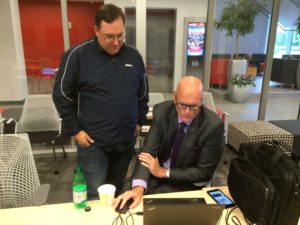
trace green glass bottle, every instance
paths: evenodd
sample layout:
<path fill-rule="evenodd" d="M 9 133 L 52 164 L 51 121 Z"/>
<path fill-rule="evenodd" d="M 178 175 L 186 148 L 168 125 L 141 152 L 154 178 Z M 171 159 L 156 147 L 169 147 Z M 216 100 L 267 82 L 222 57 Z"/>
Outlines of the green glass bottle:
<path fill-rule="evenodd" d="M 82 208 L 86 208 L 87 204 L 87 188 L 85 180 L 85 177 L 79 165 L 77 165 L 73 179 L 73 183 L 72 187 L 73 193 L 73 201 L 75 208 L 81 209 Z"/>

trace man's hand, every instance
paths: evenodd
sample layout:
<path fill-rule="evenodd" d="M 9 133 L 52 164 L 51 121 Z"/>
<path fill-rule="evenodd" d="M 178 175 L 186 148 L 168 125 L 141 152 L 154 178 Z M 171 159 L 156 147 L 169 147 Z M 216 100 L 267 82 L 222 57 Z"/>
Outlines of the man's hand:
<path fill-rule="evenodd" d="M 144 188 L 140 186 L 137 186 L 130 190 L 125 192 L 117 197 L 114 201 L 113 206 L 114 208 L 118 207 L 121 202 L 120 208 L 123 208 L 125 204 L 129 199 L 133 199 L 133 203 L 129 206 L 129 209 L 133 209 L 133 208 L 137 207 L 141 200 L 144 192 Z"/>
<path fill-rule="evenodd" d="M 142 165 L 148 168 L 150 172 L 153 176 L 161 178 L 165 178 L 166 177 L 166 173 L 167 169 L 165 167 L 161 167 L 157 158 L 152 157 L 149 153 L 148 153 L 143 152 L 138 155 L 139 159 L 140 160 Z"/>
<path fill-rule="evenodd" d="M 81 146 L 84 147 L 89 147 L 93 142 L 94 144 L 94 140 L 84 131 L 82 130 L 75 135 L 74 136 L 75 141 Z"/>
<path fill-rule="evenodd" d="M 140 135 L 141 130 L 141 126 L 137 124 L 135 129 L 134 136 L 136 136 L 136 137 Z"/>

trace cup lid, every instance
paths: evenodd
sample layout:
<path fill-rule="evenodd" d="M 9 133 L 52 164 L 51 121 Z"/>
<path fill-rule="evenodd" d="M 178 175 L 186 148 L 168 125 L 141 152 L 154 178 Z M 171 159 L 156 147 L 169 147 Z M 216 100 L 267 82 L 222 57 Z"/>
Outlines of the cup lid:
<path fill-rule="evenodd" d="M 101 185 L 98 189 L 98 192 L 101 193 L 111 193 L 115 192 L 116 188 L 114 185 L 110 184 L 103 184 L 105 185 Z"/>

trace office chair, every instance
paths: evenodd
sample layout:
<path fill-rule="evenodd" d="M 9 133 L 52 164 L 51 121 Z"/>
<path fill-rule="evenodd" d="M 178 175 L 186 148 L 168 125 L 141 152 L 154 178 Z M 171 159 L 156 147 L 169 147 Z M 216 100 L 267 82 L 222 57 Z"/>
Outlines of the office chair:
<path fill-rule="evenodd" d="M 28 95 L 26 98 L 20 119 L 17 124 L 18 133 L 28 133 L 30 138 L 31 143 L 35 143 L 50 142 L 52 145 L 52 149 L 55 161 L 57 160 L 55 147 L 57 139 L 61 136 L 61 125 L 62 121 L 59 117 L 58 113 L 52 100 L 52 95 Z M 63 158 L 67 158 L 63 143 L 61 146 L 63 153 Z M 58 169 L 54 172 L 58 175 Z"/>
<path fill-rule="evenodd" d="M 139 147 L 141 148 L 143 144 L 143 141 L 149 131 L 150 127 L 150 126 L 152 119 L 153 113 L 152 115 L 154 105 L 164 101 L 164 98 L 163 93 L 158 93 L 150 92 L 149 95 L 149 103 L 148 101 L 149 110 L 147 114 L 147 119 L 146 124 L 141 127 L 141 133 L 139 137 Z"/>
<path fill-rule="evenodd" d="M 53 86 L 53 81 L 55 77 L 56 73 L 56 69 L 58 68 L 59 62 L 59 61 L 46 57 L 42 57 L 39 59 L 40 65 L 40 67 L 38 73 L 35 74 L 35 78 L 39 79 L 38 80 L 38 89 L 40 92 L 41 86 L 41 82 L 42 80 L 46 80 L 50 81 L 51 87 Z"/>
<path fill-rule="evenodd" d="M 156 104 L 164 101 L 164 98 L 163 93 L 158 93 L 150 92 L 149 95 L 149 102 L 148 104 L 150 108 L 152 107 Z"/>
<path fill-rule="evenodd" d="M 28 134 L 2 134 L 0 137 L 0 208 L 24 207 L 27 206 L 38 206 L 44 204 L 47 199 L 50 187 L 49 184 L 40 185 L 39 179 L 32 152 L 28 136 Z"/>
<path fill-rule="evenodd" d="M 1 112 L 0 113 L 0 134 L 2 135 L 4 132 L 4 124 L 5 118 L 3 118 Z"/>
<path fill-rule="evenodd" d="M 203 92 L 203 99 L 202 104 L 203 104 L 208 108 L 217 114 L 218 114 L 221 119 L 225 122 L 226 117 L 230 116 L 228 112 L 223 111 L 215 106 L 215 105 L 212 94 L 211 92 Z"/>
<path fill-rule="evenodd" d="M 219 116 L 224 122 L 225 123 L 226 118 L 230 116 L 229 113 L 223 111 L 216 107 L 214 101 L 213 97 L 211 92 L 203 92 L 203 99 L 202 104 L 203 104 L 208 108 L 214 112 L 219 115 Z M 227 163 L 226 151 L 224 151 L 224 164 L 228 164 Z M 225 142 L 227 143 L 226 136 L 227 136 L 225 132 L 224 134 L 225 138 Z"/>

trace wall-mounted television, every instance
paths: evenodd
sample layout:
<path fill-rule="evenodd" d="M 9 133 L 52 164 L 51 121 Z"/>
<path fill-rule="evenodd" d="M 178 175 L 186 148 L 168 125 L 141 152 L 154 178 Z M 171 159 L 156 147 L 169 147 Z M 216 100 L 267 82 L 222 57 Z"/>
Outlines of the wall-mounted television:
<path fill-rule="evenodd" d="M 190 56 L 202 56 L 204 55 L 204 51 L 205 33 L 205 27 L 206 23 L 202 22 L 188 22 L 188 29 L 187 48 L 187 55 Z"/>

